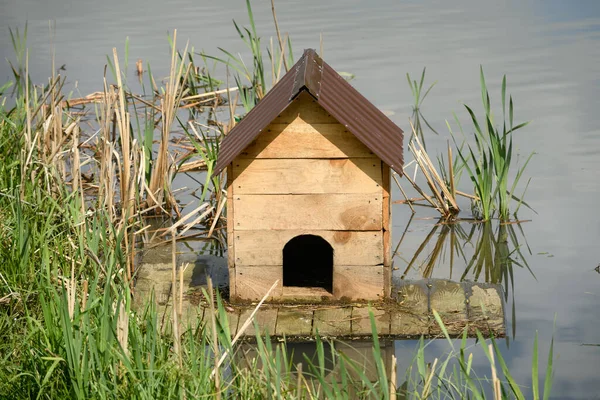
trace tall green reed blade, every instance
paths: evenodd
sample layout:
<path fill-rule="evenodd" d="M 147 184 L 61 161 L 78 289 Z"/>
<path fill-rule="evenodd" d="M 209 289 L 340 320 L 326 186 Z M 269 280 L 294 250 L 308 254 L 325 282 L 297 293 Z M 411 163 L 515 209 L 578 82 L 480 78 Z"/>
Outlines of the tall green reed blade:
<path fill-rule="evenodd" d="M 506 114 L 506 76 L 503 77 L 501 88 L 501 104 L 503 113 L 502 132 L 497 128 L 494 120 L 489 93 L 485 79 L 483 67 L 480 67 L 480 80 L 482 101 L 484 113 L 482 124 L 471 107 L 464 105 L 469 115 L 474 128 L 474 134 L 475 146 L 478 157 L 476 157 L 472 146 L 467 144 L 469 151 L 467 158 L 460 148 L 458 152 L 470 176 L 474 187 L 475 193 L 478 198 L 475 202 L 474 217 L 478 219 L 487 220 L 493 217 L 496 213 L 501 220 L 505 221 L 510 218 L 510 202 L 515 199 L 518 203 L 517 209 L 523 204 L 529 206 L 513 194 L 524 171 L 534 153 L 532 152 L 527 158 L 523 166 L 516 168 L 516 174 L 509 189 L 509 183 L 513 158 L 513 133 L 527 125 L 528 121 L 514 126 L 513 121 L 514 110 L 512 96 L 509 97 L 508 114 L 508 122 Z M 450 129 L 453 139 L 456 145 L 456 139 Z M 458 122 L 456 115 L 454 119 Z"/>
<path fill-rule="evenodd" d="M 217 196 L 221 189 L 221 180 L 219 175 L 213 176 L 213 172 L 217 161 L 219 151 L 220 137 L 210 137 L 201 129 L 196 129 L 193 124 L 189 123 L 189 130 L 182 123 L 181 125 L 186 133 L 197 154 L 204 161 L 207 170 L 200 200 L 201 203 L 206 199 L 208 194 L 211 189 L 211 182 L 213 191 Z M 190 129 L 194 134 L 190 133 Z"/>
<path fill-rule="evenodd" d="M 28 24 L 26 22 L 23 32 L 21 33 L 18 28 L 14 31 L 9 27 L 9 32 L 14 53 L 16 57 L 16 66 L 9 59 L 8 62 L 13 74 L 14 82 L 14 87 L 11 95 L 15 95 L 24 96 L 26 87 L 32 88 L 31 79 L 27 74 L 26 69 Z"/>
<path fill-rule="evenodd" d="M 412 135 L 415 134 L 420 139 L 423 144 L 423 146 L 426 150 L 426 145 L 422 123 L 423 122 L 430 130 L 436 134 L 438 133 L 428 122 L 423 115 L 421 111 L 421 108 L 425 99 L 437 82 L 432 83 L 423 93 L 423 87 L 425 79 L 426 68 L 423 69 L 419 82 L 417 80 L 413 80 L 408 73 L 406 75 L 407 81 L 412 93 L 412 98 L 413 102 L 412 107 L 412 114 L 411 118 L 414 122 L 414 133 L 411 133 L 411 137 L 408 141 L 412 140 Z"/>

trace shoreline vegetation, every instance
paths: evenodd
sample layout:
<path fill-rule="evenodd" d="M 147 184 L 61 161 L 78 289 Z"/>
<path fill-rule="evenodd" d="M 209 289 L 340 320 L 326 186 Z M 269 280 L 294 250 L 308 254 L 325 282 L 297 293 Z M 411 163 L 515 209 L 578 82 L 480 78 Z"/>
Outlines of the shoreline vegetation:
<path fill-rule="evenodd" d="M 459 341 L 450 338 L 440 319 L 436 317 L 450 350 L 436 359 L 424 355 L 430 343 L 420 339 L 407 371 L 398 373 L 395 357 L 390 367 L 384 363 L 374 321 L 372 348 L 376 380 L 366 375 L 362 361 L 350 359 L 329 339 L 316 337 L 315 356 L 296 363 L 285 343 L 274 343 L 267 337 L 256 335 L 255 356 L 244 353 L 237 339 L 231 337 L 223 300 L 210 283 L 203 296 L 214 308 L 213 316 L 207 324 L 183 321 L 176 307 L 169 319 L 161 320 L 153 300 L 141 308 L 133 308 L 136 250 L 147 238 L 146 216 L 165 215 L 175 221 L 170 228 L 159 232 L 165 242 L 189 239 L 206 240 L 226 248 L 224 176 L 212 176 L 221 140 L 245 112 L 251 109 L 294 62 L 290 37 L 281 34 L 272 6 L 276 35 L 265 47 L 257 33 L 249 0 L 247 2 L 250 28 L 234 25 L 240 37 L 247 44 L 253 59 L 248 64 L 223 49 L 220 56 L 199 55 L 187 45 L 179 52 L 176 31 L 171 38 L 170 76 L 164 81 L 156 80 L 149 65 L 135 64 L 142 93 L 132 93 L 127 83 L 128 45 L 122 58 L 115 49 L 108 59 L 102 90 L 80 100 L 65 97 L 65 79 L 54 67 L 46 85 L 34 84 L 29 76 L 27 31 L 10 31 L 14 47 L 13 80 L 0 84 L 0 339 L 0 398 L 288 398 L 292 399 L 333 398 L 548 398 L 551 390 L 554 358 L 553 345 L 549 347 L 544 378 L 539 380 L 537 336 L 532 342 L 531 387 L 520 387 L 512 375 L 495 340 L 478 331 L 478 344 L 469 344 L 465 334 Z M 429 126 L 421 113 L 425 69 L 419 82 L 409 80 L 414 95 L 413 140 L 409 146 L 432 194 L 412 179 L 409 183 L 423 198 L 404 200 L 412 207 L 420 203 L 437 209 L 445 220 L 455 219 L 459 211 L 457 195 L 473 200 L 475 219 L 488 220 L 495 216 L 508 222 L 510 202 L 528 205 L 513 194 L 530 157 L 509 184 L 513 132 L 525 124 L 513 126 L 513 102 L 510 98 L 503 130 L 496 129 L 482 72 L 482 96 L 485 108 L 484 128 L 468 106 L 476 134 L 474 147 L 465 140 L 461 145 L 452 133 L 456 156 L 449 146 L 446 162 L 441 155 L 437 168 L 426 153 L 424 128 Z M 185 213 L 171 184 L 178 173 L 201 171 L 194 209 Z M 475 352 L 489 360 L 489 372 L 479 377 L 472 366 Z M 474 185 L 474 196 L 457 190 L 460 174 L 466 171 Z M 217 66 L 233 75 L 233 81 L 217 79 Z M 173 288 L 180 278 L 173 262 Z M 502 83 L 502 106 L 505 111 L 506 83 Z M 184 294 L 174 291 L 174 303 Z"/>

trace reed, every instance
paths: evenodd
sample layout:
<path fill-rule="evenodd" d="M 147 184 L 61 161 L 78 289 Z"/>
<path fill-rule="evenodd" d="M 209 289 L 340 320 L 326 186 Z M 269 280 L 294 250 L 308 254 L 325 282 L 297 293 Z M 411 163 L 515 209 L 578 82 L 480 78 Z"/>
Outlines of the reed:
<path fill-rule="evenodd" d="M 241 55 L 237 56 L 222 48 L 218 48 L 223 53 L 221 57 L 204 54 L 200 54 L 206 58 L 214 60 L 224 65 L 227 69 L 235 72 L 235 80 L 239 93 L 239 98 L 246 112 L 250 111 L 264 96 L 271 86 L 276 84 L 283 75 L 294 62 L 292 50 L 291 39 L 286 35 L 282 37 L 277 20 L 274 3 L 271 2 L 273 18 L 278 42 L 278 46 L 273 46 L 272 40 L 267 52 L 269 61 L 265 61 L 260 37 L 257 32 L 250 0 L 246 0 L 246 6 L 250 28 L 240 27 L 237 22 L 233 21 L 234 26 L 238 34 L 250 51 L 252 56 L 252 69 L 245 63 Z M 268 74 L 266 66 L 271 66 L 271 85 L 266 84 Z"/>
<path fill-rule="evenodd" d="M 494 216 L 496 212 L 500 220 L 507 221 L 510 217 L 510 205 L 513 200 L 517 202 L 516 213 L 522 204 L 529 206 L 522 199 L 527 189 L 528 183 L 520 199 L 514 192 L 526 168 L 534 153 L 529 154 L 522 166 L 514 168 L 514 173 L 510 170 L 513 159 L 513 133 L 526 126 L 528 122 L 514 125 L 514 110 L 512 96 L 509 95 L 507 115 L 506 92 L 506 76 L 503 77 L 501 89 L 502 121 L 502 129 L 497 128 L 492 111 L 489 93 L 486 84 L 482 66 L 480 72 L 480 80 L 482 100 L 484 111 L 484 118 L 478 118 L 472 108 L 465 104 L 466 109 L 473 124 L 475 147 L 467 143 L 468 152 L 458 149 L 458 153 L 471 179 L 477 199 L 473 203 L 473 214 L 477 219 L 488 220 Z M 463 128 L 455 115 L 455 119 L 464 137 Z M 456 144 L 455 136 L 449 124 L 447 126 Z M 515 175 L 510 184 L 511 174 Z"/>
<path fill-rule="evenodd" d="M 414 137 L 420 139 L 424 149 L 426 149 L 425 134 L 424 136 L 423 122 L 433 133 L 438 134 L 438 132 L 431 126 L 423 115 L 421 109 L 425 99 L 437 82 L 432 83 L 423 93 L 423 87 L 425 80 L 426 68 L 423 68 L 419 82 L 411 78 L 410 74 L 406 74 L 408 84 L 411 90 L 413 103 L 412 106 L 412 114 L 411 119 L 413 122 L 414 128 L 411 132 L 409 140 L 410 143 Z"/>
<path fill-rule="evenodd" d="M 170 192 L 168 185 L 170 183 L 167 179 L 170 161 L 169 156 L 168 146 L 171 130 L 171 126 L 176 117 L 177 111 L 182 98 L 188 92 L 184 87 L 189 71 L 190 66 L 178 60 L 176 49 L 176 30 L 174 33 L 171 60 L 171 67 L 168 81 L 163 97 L 160 102 L 161 116 L 161 136 L 160 145 L 156 159 L 156 164 L 153 169 L 150 179 L 148 190 L 152 194 L 147 205 L 152 206 L 156 204 L 162 204 L 165 199 L 167 207 L 175 207 L 177 206 L 168 195 Z M 187 53 L 187 44 L 184 53 Z"/>

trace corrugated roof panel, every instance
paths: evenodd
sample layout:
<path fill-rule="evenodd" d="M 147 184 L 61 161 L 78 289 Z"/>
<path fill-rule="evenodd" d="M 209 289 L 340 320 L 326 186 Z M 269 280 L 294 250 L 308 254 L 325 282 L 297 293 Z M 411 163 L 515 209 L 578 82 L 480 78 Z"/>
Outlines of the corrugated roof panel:
<path fill-rule="evenodd" d="M 319 57 L 313 49 L 307 49 L 298 61 L 268 93 L 222 141 L 216 167 L 215 174 L 219 173 L 257 137 L 291 102 L 300 92 L 307 91 L 317 100 L 319 104 L 343 125 L 374 153 L 398 173 L 402 174 L 403 158 L 403 131 Z"/>
<path fill-rule="evenodd" d="M 215 170 L 215 174 L 219 173 L 241 152 L 256 138 L 261 131 L 289 105 L 289 99 L 294 82 L 296 64 L 282 78 L 263 98 L 223 139 L 220 145 L 219 153 Z"/>
<path fill-rule="evenodd" d="M 402 174 L 403 158 L 403 131 L 378 109 L 356 90 L 343 78 L 328 65 L 324 63 L 320 94 L 318 100 L 319 104 L 341 123 L 372 151 L 398 173 Z"/>

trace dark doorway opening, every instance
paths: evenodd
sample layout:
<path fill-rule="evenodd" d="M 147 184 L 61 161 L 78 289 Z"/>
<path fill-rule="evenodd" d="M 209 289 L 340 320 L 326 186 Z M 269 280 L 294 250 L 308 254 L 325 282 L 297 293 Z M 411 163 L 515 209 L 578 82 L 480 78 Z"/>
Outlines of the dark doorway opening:
<path fill-rule="evenodd" d="M 306 287 L 320 287 L 331 293 L 333 285 L 333 249 L 331 245 L 320 236 L 312 235 L 301 235 L 293 238 L 283 248 L 283 286 Z"/>

